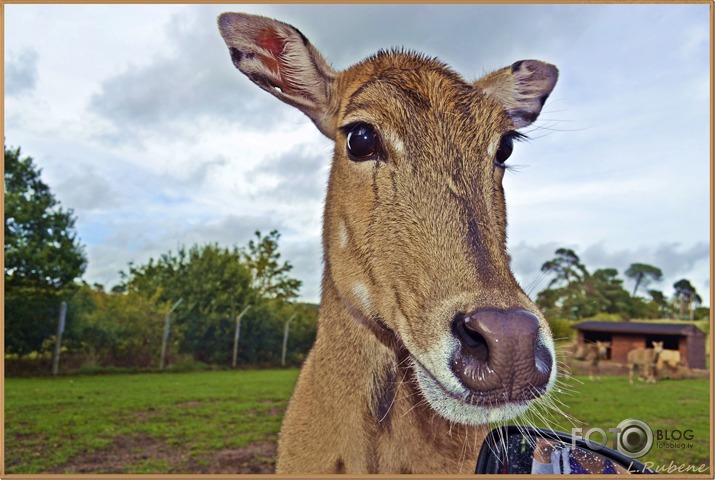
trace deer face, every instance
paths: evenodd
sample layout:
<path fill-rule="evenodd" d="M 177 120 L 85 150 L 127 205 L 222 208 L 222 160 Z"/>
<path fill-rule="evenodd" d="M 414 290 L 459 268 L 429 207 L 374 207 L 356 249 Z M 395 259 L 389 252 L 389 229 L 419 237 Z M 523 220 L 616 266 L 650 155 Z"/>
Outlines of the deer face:
<path fill-rule="evenodd" d="M 607 351 L 609 347 L 610 349 L 611 342 L 607 342 L 597 341 L 596 344 L 598 352 L 598 357 L 603 359 L 607 358 Z"/>
<path fill-rule="evenodd" d="M 273 20 L 241 14 L 222 14 L 218 23 L 236 66 L 263 89 L 306 113 L 323 133 L 336 142 L 326 201 L 323 233 L 326 269 L 326 279 L 355 320 L 370 328 L 390 332 L 408 356 L 420 391 L 431 407 L 449 420 L 472 425 L 506 419 L 523 412 L 531 401 L 549 389 L 556 377 L 553 344 L 546 322 L 512 276 L 506 250 L 506 215 L 502 179 L 506 161 L 519 134 L 514 130 L 534 122 L 556 81 L 556 68 L 534 60 L 518 62 L 470 84 L 438 61 L 410 53 L 382 52 L 342 72 L 334 72 L 312 45 L 293 27 Z"/>

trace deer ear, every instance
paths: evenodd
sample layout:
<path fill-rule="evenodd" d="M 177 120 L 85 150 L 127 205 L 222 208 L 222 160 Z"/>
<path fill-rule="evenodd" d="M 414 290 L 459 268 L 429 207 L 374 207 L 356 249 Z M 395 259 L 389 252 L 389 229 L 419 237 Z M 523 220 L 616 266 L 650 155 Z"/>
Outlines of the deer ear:
<path fill-rule="evenodd" d="M 502 104 L 513 123 L 515 128 L 521 128 L 529 125 L 534 122 L 540 113 L 545 102 L 555 86 L 558 76 L 558 69 L 553 65 L 536 60 L 524 60 L 516 62 L 510 66 L 488 74 L 475 82 L 474 85 L 482 89 L 485 94 L 497 100 Z"/>
<path fill-rule="evenodd" d="M 240 13 L 226 12 L 218 17 L 219 30 L 228 48 L 234 65 L 252 81 L 259 86 L 284 102 L 297 108 L 310 117 L 322 133 L 331 138 L 334 134 L 333 117 L 330 113 L 330 99 L 335 72 L 323 57 L 298 30 L 290 25 L 265 17 Z"/>

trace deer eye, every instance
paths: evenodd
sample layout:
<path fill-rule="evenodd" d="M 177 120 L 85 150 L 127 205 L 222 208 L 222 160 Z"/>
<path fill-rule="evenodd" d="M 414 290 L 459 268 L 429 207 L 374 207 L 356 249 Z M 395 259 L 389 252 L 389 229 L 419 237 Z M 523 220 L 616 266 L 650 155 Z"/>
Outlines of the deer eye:
<path fill-rule="evenodd" d="M 495 156 L 495 160 L 501 167 L 511 155 L 513 151 L 513 137 L 510 135 L 505 135 L 501 140 L 497 151 Z"/>
<path fill-rule="evenodd" d="M 353 161 L 362 161 L 375 159 L 375 156 L 378 150 L 378 140 L 377 135 L 374 129 L 371 125 L 364 123 L 358 123 L 349 127 L 347 138 L 347 150 L 349 155 Z"/>
<path fill-rule="evenodd" d="M 505 165 L 506 160 L 510 157 L 513 151 L 514 141 L 521 141 L 528 140 L 527 136 L 521 133 L 514 131 L 510 131 L 503 135 L 496 153 L 494 162 L 496 167 L 507 168 Z"/>

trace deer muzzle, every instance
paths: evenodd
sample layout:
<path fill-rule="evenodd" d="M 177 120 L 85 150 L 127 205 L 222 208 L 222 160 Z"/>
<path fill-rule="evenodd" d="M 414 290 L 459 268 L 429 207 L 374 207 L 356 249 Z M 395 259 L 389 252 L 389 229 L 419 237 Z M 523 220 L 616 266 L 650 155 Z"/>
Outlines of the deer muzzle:
<path fill-rule="evenodd" d="M 456 314 L 452 324 L 452 331 L 459 344 L 452 358 L 452 370 L 466 388 L 471 392 L 468 403 L 481 406 L 492 407 L 507 403 L 519 403 L 531 401 L 545 392 L 551 373 L 553 361 L 552 355 L 539 334 L 540 327 L 538 318 L 532 313 L 525 310 L 517 309 L 503 311 L 484 309 L 465 314 Z"/>

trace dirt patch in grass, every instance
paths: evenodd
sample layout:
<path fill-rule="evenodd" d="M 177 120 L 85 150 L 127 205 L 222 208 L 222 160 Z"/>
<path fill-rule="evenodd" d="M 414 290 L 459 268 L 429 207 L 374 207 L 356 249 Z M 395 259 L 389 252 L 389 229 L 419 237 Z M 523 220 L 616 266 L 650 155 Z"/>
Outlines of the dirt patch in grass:
<path fill-rule="evenodd" d="M 132 465 L 148 461 L 162 460 L 172 465 L 184 463 L 187 459 L 187 454 L 168 445 L 162 440 L 145 435 L 121 435 L 116 437 L 111 445 L 96 451 L 76 456 L 66 464 L 54 467 L 47 473 L 127 473 L 127 469 Z"/>
<path fill-rule="evenodd" d="M 599 363 L 600 375 L 615 375 L 619 376 L 628 374 L 628 370 L 627 366 L 616 364 L 609 362 L 603 361 Z M 571 375 L 589 375 L 589 362 L 571 360 L 571 362 L 567 364 L 567 369 Z M 593 373 L 597 376 L 599 373 Z"/>
<path fill-rule="evenodd" d="M 264 415 L 271 416 L 283 416 L 285 412 L 285 407 L 274 407 L 264 412 Z"/>
<path fill-rule="evenodd" d="M 265 411 L 261 412 L 262 415 L 271 416 L 283 416 L 287 407 L 286 405 L 270 400 L 263 400 L 258 403 L 265 405 L 269 405 L 273 407 Z"/>
<path fill-rule="evenodd" d="M 275 469 L 276 443 L 268 441 L 253 442 L 241 448 L 221 450 L 211 455 L 202 455 L 198 457 L 191 457 L 187 449 L 168 445 L 163 440 L 145 435 L 123 435 L 115 438 L 111 445 L 97 451 L 77 456 L 67 463 L 52 468 L 47 473 L 85 474 L 94 473 L 105 473 L 120 474 L 136 472 L 144 464 L 143 470 L 154 470 L 150 465 L 162 466 L 154 468 L 164 471 L 143 471 L 143 473 L 154 473 L 158 474 L 175 473 L 208 474 L 251 474 L 274 473 Z"/>
<path fill-rule="evenodd" d="M 680 367 L 677 371 L 665 368 L 658 372 L 658 379 L 664 379 L 702 378 L 708 378 L 709 374 L 708 370 L 687 369 Z M 602 361 L 599 366 L 602 375 L 627 376 L 629 372 L 629 366 L 608 361 Z M 567 365 L 567 370 L 572 375 L 589 375 L 589 363 L 584 361 L 576 361 L 572 360 Z M 640 374 L 639 370 L 636 374 Z"/>
<path fill-rule="evenodd" d="M 128 422 L 135 423 L 144 423 L 157 417 L 165 412 L 161 410 L 152 409 L 148 410 L 134 412 L 128 416 Z"/>
<path fill-rule="evenodd" d="M 225 449 L 215 453 L 212 457 L 211 465 L 196 473 L 233 474 L 271 474 L 275 472 L 275 460 L 277 447 L 275 442 L 263 441 L 258 441 L 249 444 L 244 447 L 236 449 Z"/>

